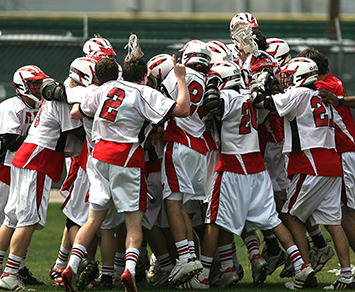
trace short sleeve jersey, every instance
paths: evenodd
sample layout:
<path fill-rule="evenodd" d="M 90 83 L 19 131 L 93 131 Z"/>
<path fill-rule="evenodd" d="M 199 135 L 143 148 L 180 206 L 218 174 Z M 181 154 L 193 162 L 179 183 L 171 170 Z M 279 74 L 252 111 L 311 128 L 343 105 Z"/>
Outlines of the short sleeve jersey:
<path fill-rule="evenodd" d="M 37 103 L 33 108 L 26 104 L 20 97 L 17 96 L 7 99 L 0 104 L 0 134 L 15 134 L 23 136 L 27 135 L 28 130 L 35 118 L 35 117 L 39 110 L 39 107 Z M 10 166 L 13 158 L 16 152 L 12 152 L 7 150 L 2 164 L 7 166 Z"/>

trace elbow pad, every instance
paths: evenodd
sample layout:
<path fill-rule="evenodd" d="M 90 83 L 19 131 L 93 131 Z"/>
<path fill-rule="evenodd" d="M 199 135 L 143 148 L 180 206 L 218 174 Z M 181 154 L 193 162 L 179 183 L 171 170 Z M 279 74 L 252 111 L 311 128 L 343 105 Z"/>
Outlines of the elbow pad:
<path fill-rule="evenodd" d="M 219 116 L 223 114 L 224 106 L 223 100 L 220 99 L 220 92 L 218 88 L 215 84 L 208 84 L 206 87 L 204 98 L 204 109 L 208 112 L 215 116 Z"/>
<path fill-rule="evenodd" d="M 49 101 L 57 101 L 64 102 L 68 103 L 65 90 L 65 86 L 64 85 L 59 83 L 53 79 L 49 78 L 44 81 L 41 87 L 40 91 L 43 98 Z"/>

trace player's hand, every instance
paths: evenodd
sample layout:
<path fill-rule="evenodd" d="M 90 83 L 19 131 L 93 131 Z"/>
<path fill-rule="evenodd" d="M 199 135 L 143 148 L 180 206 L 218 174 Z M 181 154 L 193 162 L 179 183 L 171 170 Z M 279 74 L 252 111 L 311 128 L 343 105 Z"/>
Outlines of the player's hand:
<path fill-rule="evenodd" d="M 173 61 L 174 72 L 177 78 L 184 79 L 186 75 L 186 69 L 184 65 L 176 63 L 176 58 L 175 53 L 172 57 Z"/>
<path fill-rule="evenodd" d="M 320 87 L 319 89 L 318 87 L 319 96 L 321 96 L 323 101 L 326 102 L 328 102 L 334 105 L 338 105 L 339 101 L 338 100 L 337 95 Z"/>

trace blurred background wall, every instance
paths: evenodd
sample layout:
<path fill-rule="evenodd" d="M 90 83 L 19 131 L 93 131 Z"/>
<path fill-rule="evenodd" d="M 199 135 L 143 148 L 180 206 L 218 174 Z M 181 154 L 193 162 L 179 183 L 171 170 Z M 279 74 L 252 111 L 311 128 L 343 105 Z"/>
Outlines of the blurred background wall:
<path fill-rule="evenodd" d="M 122 64 L 126 53 L 124 47 L 131 32 L 137 34 L 147 62 L 152 56 L 161 53 L 175 54 L 190 39 L 200 39 L 204 41 L 219 40 L 227 44 L 231 42 L 229 36 L 229 22 L 236 13 L 247 11 L 256 16 L 263 34 L 267 37 L 277 37 L 285 39 L 289 43 L 293 56 L 306 47 L 315 47 L 329 57 L 332 73 L 341 79 L 350 93 L 355 95 L 355 0 L 177 0 L 59 0 L 0 0 L 0 54 L 1 60 L 0 87 L 0 100 L 13 96 L 15 92 L 11 84 L 13 74 L 17 68 L 29 64 L 35 64 L 62 83 L 67 76 L 69 66 L 73 59 L 82 55 L 82 47 L 85 41 L 98 33 L 111 42 L 117 54 L 117 61 Z"/>

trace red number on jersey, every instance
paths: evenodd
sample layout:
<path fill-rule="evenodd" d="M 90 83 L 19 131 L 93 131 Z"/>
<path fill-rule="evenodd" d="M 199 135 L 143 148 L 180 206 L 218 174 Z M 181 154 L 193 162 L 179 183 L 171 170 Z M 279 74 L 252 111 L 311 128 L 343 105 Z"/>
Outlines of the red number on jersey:
<path fill-rule="evenodd" d="M 323 103 L 321 97 L 317 96 L 313 96 L 311 100 L 311 106 L 314 110 L 313 109 L 314 120 L 317 128 L 318 127 L 325 127 L 323 126 L 330 127 L 334 127 L 332 112 L 331 108 L 329 108 L 329 105 L 327 106 Z M 328 107 L 328 112 L 326 108 L 326 107 Z"/>
<path fill-rule="evenodd" d="M 37 127 L 40 121 L 40 117 L 43 110 L 44 103 L 43 102 L 42 106 L 37 114 L 35 118 L 34 125 L 34 127 Z"/>
<path fill-rule="evenodd" d="M 115 119 L 117 112 L 116 108 L 117 109 L 121 104 L 125 96 L 125 92 L 121 89 L 117 88 L 113 88 L 108 94 L 107 96 L 109 99 L 105 101 L 99 116 L 102 118 L 113 122 Z"/>
<path fill-rule="evenodd" d="M 190 115 L 191 117 L 199 106 L 199 102 L 200 102 L 203 95 L 204 90 L 203 86 L 199 83 L 195 81 L 193 81 L 189 84 L 188 88 L 190 95 Z"/>
<path fill-rule="evenodd" d="M 249 101 L 243 103 L 242 108 L 242 113 L 241 121 L 239 129 L 240 134 L 247 134 L 251 132 L 251 127 L 254 127 L 252 128 L 257 129 L 257 123 L 254 110 L 252 104 L 250 100 L 247 100 Z"/>

